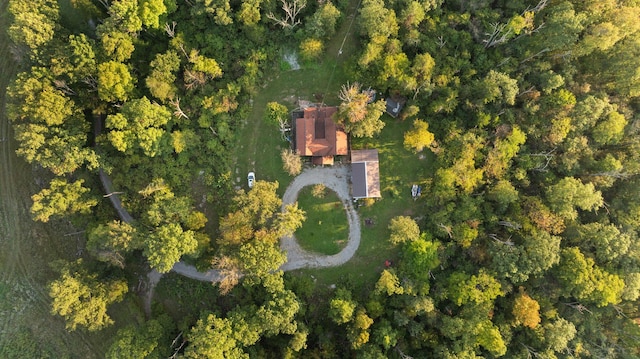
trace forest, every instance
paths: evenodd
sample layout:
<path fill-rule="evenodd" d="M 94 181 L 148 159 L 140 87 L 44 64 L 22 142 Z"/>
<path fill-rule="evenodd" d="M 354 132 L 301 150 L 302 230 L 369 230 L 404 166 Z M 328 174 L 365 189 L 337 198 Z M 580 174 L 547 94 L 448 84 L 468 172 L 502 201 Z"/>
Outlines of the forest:
<path fill-rule="evenodd" d="M 120 358 L 639 358 L 640 352 L 640 0 L 628 0 L 276 0 L 8 0 L 10 50 L 20 69 L 6 90 L 6 112 L 18 142 L 17 155 L 38 170 L 44 182 L 31 198 L 31 218 L 55 228 L 66 222 L 81 231 L 85 250 L 75 260 L 61 259 L 49 263 L 57 278 L 48 284 L 51 314 L 62 318 L 68 331 L 100 332 L 118 326 L 102 356 Z M 392 198 L 401 196 L 383 181 L 383 199 L 367 204 L 369 212 L 394 204 L 397 215 L 380 225 L 393 265 L 376 267 L 375 279 L 354 283 L 351 276 L 330 288 L 316 283 L 313 271 L 285 273 L 278 268 L 287 261 L 278 240 L 302 227 L 306 212 L 294 204 L 281 211 L 283 183 L 261 176 L 251 190 L 236 181 L 237 150 L 248 141 L 240 133 L 248 121 L 272 121 L 294 109 L 273 97 L 262 119 L 250 119 L 255 101 L 275 73 L 291 71 L 282 60 L 284 49 L 295 53 L 304 68 L 318 69 L 336 43 L 344 45 L 348 35 L 355 46 L 340 63 L 348 81 L 333 94 L 340 121 L 356 148 L 374 144 L 397 123 L 406 124 L 401 146 L 408 156 L 432 159 L 420 181 L 424 192 L 409 211 Z M 169 273 L 180 260 L 201 270 L 218 269 L 224 279 L 216 283 L 201 283 Z M 163 275 L 147 314 L 138 290 L 140 274 L 152 270 Z M 407 103 L 397 119 L 383 113 L 383 101 L 369 103 L 361 90 L 367 87 Z M 0 351 L 2 357 L 59 357 L 18 340 Z M 130 321 L 114 313 L 130 302 L 140 314 Z M 133 218 L 124 220 L 108 199 L 115 195 Z M 106 193 L 100 176 L 108 176 L 116 190 Z"/>

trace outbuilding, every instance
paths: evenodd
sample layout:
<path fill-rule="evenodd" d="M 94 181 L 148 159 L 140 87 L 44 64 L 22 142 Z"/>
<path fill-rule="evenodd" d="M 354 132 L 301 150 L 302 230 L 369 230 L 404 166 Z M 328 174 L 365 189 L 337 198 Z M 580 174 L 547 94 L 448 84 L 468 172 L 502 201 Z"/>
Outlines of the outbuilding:
<path fill-rule="evenodd" d="M 354 199 L 369 198 L 381 198 L 379 165 L 378 152 L 376 149 L 370 149 L 366 150 L 351 150 L 351 167 L 352 196 Z"/>

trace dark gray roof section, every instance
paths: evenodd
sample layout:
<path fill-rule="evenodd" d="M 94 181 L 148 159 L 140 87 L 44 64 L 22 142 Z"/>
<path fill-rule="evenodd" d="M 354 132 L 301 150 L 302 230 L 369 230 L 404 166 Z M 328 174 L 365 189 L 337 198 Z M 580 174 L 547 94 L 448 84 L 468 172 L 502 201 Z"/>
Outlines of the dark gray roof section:
<path fill-rule="evenodd" d="M 360 198 L 367 197 L 367 184 L 366 167 L 366 163 L 361 162 L 359 163 L 352 163 L 352 196 L 355 198 Z"/>
<path fill-rule="evenodd" d="M 386 99 L 386 112 L 391 116 L 395 118 L 398 116 L 402 109 L 404 104 L 404 101 L 397 101 L 390 97 Z"/>

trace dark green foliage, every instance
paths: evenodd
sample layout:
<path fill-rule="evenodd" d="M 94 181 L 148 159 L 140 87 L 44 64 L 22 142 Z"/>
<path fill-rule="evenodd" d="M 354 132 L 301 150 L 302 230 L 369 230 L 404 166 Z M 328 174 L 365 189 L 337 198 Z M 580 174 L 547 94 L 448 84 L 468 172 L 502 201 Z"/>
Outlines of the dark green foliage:
<path fill-rule="evenodd" d="M 26 65 L 8 89 L 7 115 L 13 123 L 21 157 L 61 177 L 34 197 L 34 215 L 44 221 L 55 216 L 90 212 L 96 201 L 84 186 L 96 185 L 85 177 L 101 165 L 110 174 L 137 223 L 125 224 L 101 217 L 89 224 L 87 252 L 101 261 L 90 270 L 79 263 L 65 265 L 50 288 L 55 312 L 65 317 L 70 330 L 83 325 L 94 331 L 111 323 L 105 306 L 122 298 L 129 286 L 113 276 L 113 270 L 139 268 L 139 258 L 165 273 L 185 254 L 198 258 L 205 268 L 213 263 L 227 276 L 218 286 L 226 297 L 179 285 L 157 307 L 179 306 L 176 316 L 187 341 L 177 353 L 189 357 L 350 357 L 367 358 L 431 356 L 437 358 L 514 357 L 638 357 L 637 301 L 640 295 L 639 201 L 640 141 L 638 134 L 640 34 L 638 1 L 384 1 L 306 3 L 297 32 L 279 29 L 268 20 L 267 13 L 282 13 L 279 1 L 111 1 L 104 10 L 84 1 L 73 2 L 99 24 L 95 31 L 60 23 L 57 1 L 11 1 L 8 6 L 13 22 L 8 31 Z M 382 165 L 389 138 L 384 129 L 401 125 L 384 114 L 384 97 L 405 98 L 408 117 L 422 118 L 406 139 L 409 151 L 429 147 L 436 159 L 406 151 L 402 161 L 381 168 L 383 193 L 394 194 L 374 206 L 398 206 L 391 223 L 377 223 L 399 248 L 385 268 L 373 262 L 367 270 L 380 274 L 375 281 L 353 289 L 347 281 L 334 290 L 314 287 L 313 281 L 292 285 L 304 301 L 284 285 L 278 268 L 287 259 L 278 246 L 279 237 L 298 228 L 305 214 L 293 205 L 282 214 L 277 183 L 258 181 L 251 191 L 232 192 L 239 146 L 256 147 L 250 138 L 237 138 L 242 125 L 252 126 L 251 107 L 264 73 L 271 76 L 269 65 L 280 62 L 278 45 L 306 38 L 304 49 L 320 61 L 334 61 L 333 54 L 318 55 L 322 46 L 333 51 L 343 47 L 335 31 L 359 44 L 354 57 L 335 60 L 361 85 L 344 86 L 336 120 L 346 127 L 356 145 L 380 149 Z M 182 343 L 169 347 L 175 328 L 160 318 L 119 331 L 109 357 L 169 357 Z M 48 356 L 43 348 L 25 343 L 32 333 L 22 332 L 3 355 Z M 399 183 L 421 183 L 424 192 L 412 207 L 405 206 Z M 286 128 L 287 107 L 271 102 L 264 118 Z M 276 94 L 269 101 L 279 101 L 300 91 L 292 81 L 290 91 Z M 360 90 L 372 85 L 381 97 L 374 102 Z M 337 28 L 344 13 L 346 27 Z"/>

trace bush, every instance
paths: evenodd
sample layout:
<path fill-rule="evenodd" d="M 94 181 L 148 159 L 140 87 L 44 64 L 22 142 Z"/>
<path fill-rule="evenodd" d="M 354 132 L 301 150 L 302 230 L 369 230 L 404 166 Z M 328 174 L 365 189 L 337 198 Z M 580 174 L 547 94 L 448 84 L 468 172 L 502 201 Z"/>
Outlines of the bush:
<path fill-rule="evenodd" d="M 323 198 L 326 194 L 326 186 L 323 184 L 317 184 L 313 187 L 312 192 L 312 196 L 316 198 Z"/>
<path fill-rule="evenodd" d="M 300 45 L 300 52 L 301 56 L 304 61 L 310 61 L 318 59 L 323 52 L 324 48 L 324 45 L 322 41 L 317 39 L 309 38 L 302 41 Z"/>

